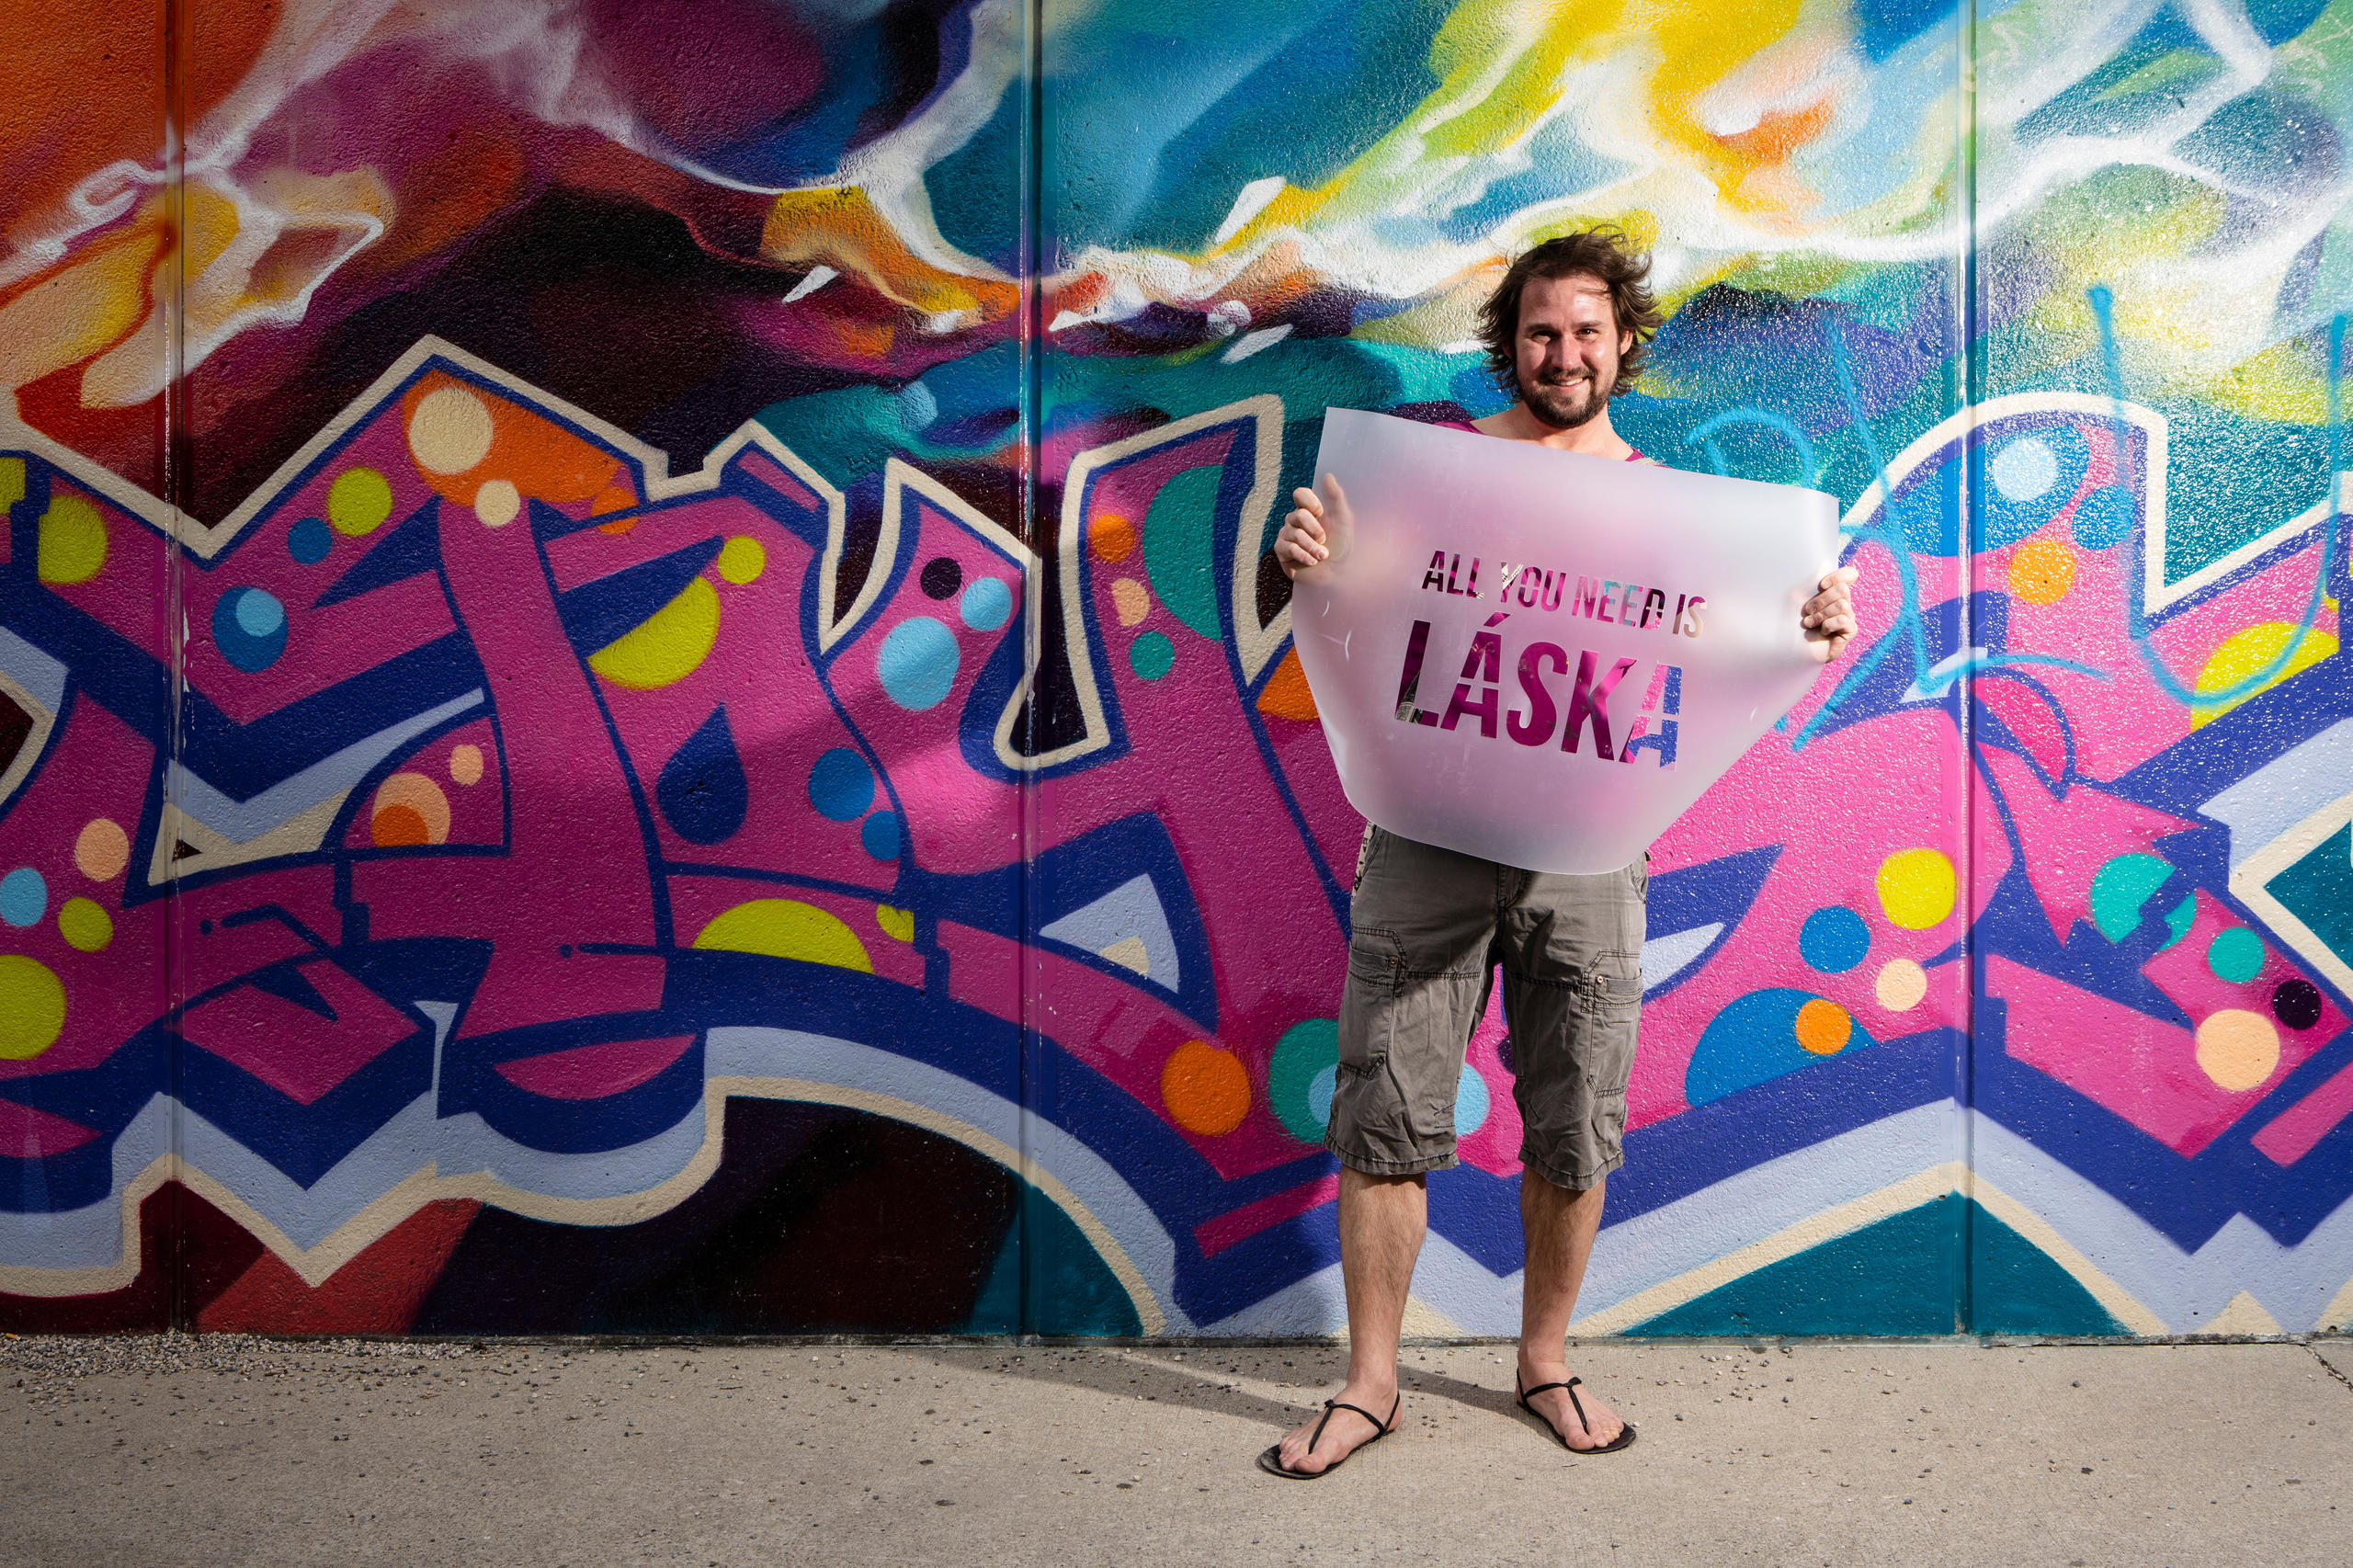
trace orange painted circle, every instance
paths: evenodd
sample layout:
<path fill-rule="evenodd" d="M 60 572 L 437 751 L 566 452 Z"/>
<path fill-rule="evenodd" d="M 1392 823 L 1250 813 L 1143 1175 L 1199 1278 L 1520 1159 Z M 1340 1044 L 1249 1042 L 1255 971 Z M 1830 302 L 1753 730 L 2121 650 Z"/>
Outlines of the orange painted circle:
<path fill-rule="evenodd" d="M 1247 1072 L 1234 1053 L 1198 1040 L 1188 1040 L 1169 1056 L 1161 1074 L 1163 1099 L 1172 1118 L 1186 1131 L 1205 1135 L 1219 1135 L 1231 1131 L 1241 1123 L 1250 1108 L 1251 1094 Z"/>
<path fill-rule="evenodd" d="M 1116 513 L 1105 513 L 1094 517 L 1088 528 L 1089 543 L 1095 554 L 1107 563 L 1117 563 L 1131 554 L 1136 547 L 1137 537 L 1133 525 L 1124 517 Z"/>
<path fill-rule="evenodd" d="M 2076 569 L 2075 554 L 2067 545 L 2054 540 L 2038 540 L 2022 546 L 2012 558 L 2006 574 L 2010 594 L 2034 605 L 2050 605 L 2061 599 L 2072 589 Z"/>
<path fill-rule="evenodd" d="M 397 803 L 382 807 L 374 813 L 370 823 L 371 836 L 374 846 L 383 847 L 421 846 L 432 843 L 428 825 L 423 814 L 409 805 Z"/>
<path fill-rule="evenodd" d="M 377 846 L 441 844 L 448 840 L 452 816 L 446 793 L 433 779 L 418 772 L 404 770 L 390 775 L 377 790 L 371 806 L 371 835 Z"/>
<path fill-rule="evenodd" d="M 1798 1043 L 1810 1053 L 1825 1056 L 1838 1053 L 1847 1042 L 1851 1033 L 1851 1018 L 1845 1009 L 1827 1000 L 1817 998 L 1804 1003 L 1798 1011 L 1794 1025 L 1794 1031 Z"/>
<path fill-rule="evenodd" d="M 2281 1055 L 2279 1033 L 2268 1017 L 2245 1009 L 2222 1009 L 2200 1023 L 2194 1036 L 2197 1063 L 2218 1086 L 2233 1094 L 2253 1090 L 2269 1080 L 2278 1068 Z"/>
<path fill-rule="evenodd" d="M 111 819 L 97 818 L 85 824 L 77 837 L 74 847 L 75 865 L 82 872 L 95 881 L 108 881 L 126 869 L 131 854 L 130 841 L 124 830 Z"/>

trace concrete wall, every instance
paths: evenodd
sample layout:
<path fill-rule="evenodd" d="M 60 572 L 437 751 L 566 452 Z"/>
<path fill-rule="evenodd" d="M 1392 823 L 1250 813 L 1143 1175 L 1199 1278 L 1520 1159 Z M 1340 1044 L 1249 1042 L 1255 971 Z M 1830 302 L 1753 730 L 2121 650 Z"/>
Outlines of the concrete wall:
<path fill-rule="evenodd" d="M 1439 415 L 1499 406 L 1465 339 L 1503 254 L 1598 218 L 1653 244 L 1672 315 L 1620 428 L 1668 463 L 1817 484 L 1840 497 L 1867 627 L 1853 655 L 1657 846 L 1628 1150 L 1583 1304 L 1586 1332 L 2152 1335 L 2312 1330 L 2353 1317 L 2353 689 L 2336 626 L 2347 570 L 2336 490 L 2353 3 L 1980 3 L 1046 5 L 759 0 L 53 3 L 4 21 L 0 500 L 0 1324 L 406 1333 L 870 1330 L 1239 1335 L 1325 1331 L 1340 1321 L 1324 1115 L 1355 844 L 1262 546 L 1332 404 Z M 1462 1167 L 1437 1177 L 1413 1328 L 1503 1334 L 1517 1326 L 1516 1116 L 1494 1017 L 1461 1080 Z"/>

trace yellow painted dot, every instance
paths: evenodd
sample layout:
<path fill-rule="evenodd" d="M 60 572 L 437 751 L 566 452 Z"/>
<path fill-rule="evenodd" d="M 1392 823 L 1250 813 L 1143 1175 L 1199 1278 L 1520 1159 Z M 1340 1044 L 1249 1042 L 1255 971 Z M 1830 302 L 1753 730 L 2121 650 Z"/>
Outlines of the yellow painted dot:
<path fill-rule="evenodd" d="M 2254 1089 L 2268 1080 L 2278 1067 L 2280 1052 L 2278 1032 L 2269 1020 L 2259 1014 L 2242 1009 L 2225 1009 L 2213 1014 L 2199 1025 L 2194 1040 L 2198 1064 L 2217 1085 L 2233 1093 Z"/>
<path fill-rule="evenodd" d="M 36 1057 L 51 1046 L 63 1031 L 66 1010 L 63 987 L 49 966 L 25 955 L 0 955 L 0 1059 L 21 1061 Z"/>
<path fill-rule="evenodd" d="M 702 576 L 692 577 L 679 595 L 644 622 L 588 657 L 591 668 L 615 684 L 633 689 L 654 689 L 678 681 L 697 669 L 714 645 L 720 623 L 720 604 L 716 589 Z"/>
<path fill-rule="evenodd" d="M 729 538 L 722 546 L 717 562 L 720 574 L 727 583 L 740 585 L 757 581 L 766 568 L 766 551 L 758 540 L 746 536 Z"/>
<path fill-rule="evenodd" d="M 126 832 L 111 819 L 98 818 L 87 823 L 75 840 L 74 863 L 85 876 L 100 882 L 108 881 L 124 870 L 130 857 L 130 844 Z"/>
<path fill-rule="evenodd" d="M 887 935 L 899 942 L 911 942 L 914 935 L 914 911 L 887 905 L 878 905 L 876 911 L 877 926 Z"/>
<path fill-rule="evenodd" d="M 1950 860 L 1939 850 L 1923 847 L 1898 852 L 1883 861 L 1876 876 L 1877 895 L 1887 918 L 1900 928 L 1917 930 L 1931 928 L 1949 917 L 1954 906 L 1958 883 Z"/>
<path fill-rule="evenodd" d="M 108 551 L 104 518 L 94 505 L 78 496 L 62 495 L 53 499 L 40 519 L 36 559 L 37 575 L 45 585 L 68 585 L 88 582 L 103 568 Z"/>
<path fill-rule="evenodd" d="M 462 786 L 471 786 L 479 782 L 484 771 L 484 757 L 480 747 L 468 744 L 454 746 L 449 756 L 449 771 L 453 781 Z"/>
<path fill-rule="evenodd" d="M 1810 1053 L 1824 1056 L 1838 1053 L 1851 1037 L 1852 1019 L 1843 1007 L 1824 999 L 1813 998 L 1801 1006 L 1794 1022 L 1794 1031 L 1798 1043 Z"/>
<path fill-rule="evenodd" d="M 459 385 L 444 385 L 425 395 L 414 408 L 408 428 L 409 448 L 420 467 L 431 472 L 448 475 L 461 473 L 478 465 L 489 452 L 495 430 L 488 409 L 477 393 Z"/>
<path fill-rule="evenodd" d="M 514 520 L 521 511 L 522 498 L 517 486 L 509 480 L 499 478 L 484 482 L 477 490 L 473 505 L 479 520 L 490 528 L 500 528 Z"/>
<path fill-rule="evenodd" d="M 2071 590 L 2077 567 L 2073 550 L 2057 540 L 2037 540 L 2023 546 L 2010 560 L 2007 576 L 2009 591 L 2015 597 L 2035 605 L 2054 604 Z"/>
<path fill-rule="evenodd" d="M 1164 1102 L 1178 1126 L 1195 1133 L 1215 1136 L 1233 1131 L 1246 1116 L 1251 1101 L 1247 1072 L 1233 1053 L 1198 1040 L 1188 1040 L 1173 1052 L 1164 1066 L 1161 1082 Z"/>
<path fill-rule="evenodd" d="M 329 522 L 339 532 L 348 536 L 365 535 L 381 525 L 390 515 L 392 505 L 392 488 L 382 474 L 370 467 L 356 466 L 339 474 L 330 486 L 326 508 Z"/>
<path fill-rule="evenodd" d="M 829 913 L 796 900 L 761 899 L 741 903 L 710 920 L 691 944 L 698 949 L 737 951 L 835 966 L 871 973 L 873 965 L 863 943 L 846 924 Z"/>
<path fill-rule="evenodd" d="M 85 897 L 74 897 L 64 902 L 58 914 L 59 930 L 68 944 L 81 951 L 97 953 L 110 946 L 114 934 L 114 926 L 109 914 L 104 907 Z"/>
<path fill-rule="evenodd" d="M 1875 982 L 1875 994 L 1880 1006 L 1892 1013 L 1907 1011 L 1919 1005 L 1927 995 L 1927 981 L 1923 967 L 1910 959 L 1898 959 L 1889 962 L 1880 970 Z"/>
<path fill-rule="evenodd" d="M 2270 621 L 2249 626 L 2225 640 L 2207 660 L 2193 686 L 2200 694 L 2228 689 L 2268 666 L 2287 647 L 2296 627 L 2287 621 Z M 2190 724 L 2193 730 L 2220 717 L 2242 702 L 2284 682 L 2337 652 L 2338 638 L 2317 628 L 2307 631 L 2284 665 L 2258 687 L 2227 701 L 2191 709 Z"/>
<path fill-rule="evenodd" d="M 1124 627 L 1131 627 L 1142 621 L 1151 611 L 1151 599 L 1148 590 L 1141 582 L 1129 578 L 1120 578 L 1110 584 L 1110 592 L 1120 623 Z"/>

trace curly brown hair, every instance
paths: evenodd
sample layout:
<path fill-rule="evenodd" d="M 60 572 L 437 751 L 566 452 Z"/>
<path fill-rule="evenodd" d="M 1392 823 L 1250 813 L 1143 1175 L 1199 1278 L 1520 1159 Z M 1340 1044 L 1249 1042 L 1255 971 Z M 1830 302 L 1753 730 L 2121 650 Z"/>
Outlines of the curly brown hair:
<path fill-rule="evenodd" d="M 1516 345 L 1522 296 L 1529 279 L 1590 276 L 1607 285 L 1620 333 L 1632 335 L 1632 345 L 1621 355 L 1613 397 L 1631 390 L 1646 366 L 1645 346 L 1664 322 L 1647 283 L 1652 259 L 1615 226 L 1604 225 L 1542 242 L 1516 258 L 1478 314 L 1479 337 L 1485 348 L 1487 367 L 1504 391 L 1520 395 L 1516 371 Z"/>

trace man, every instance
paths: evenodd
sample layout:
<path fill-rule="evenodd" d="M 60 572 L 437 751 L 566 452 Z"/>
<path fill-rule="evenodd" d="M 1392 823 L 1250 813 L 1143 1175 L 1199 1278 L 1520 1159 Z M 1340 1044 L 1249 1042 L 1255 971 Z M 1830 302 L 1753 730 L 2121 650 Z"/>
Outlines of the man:
<path fill-rule="evenodd" d="M 1640 1004 L 1646 864 L 1597 875 L 1535 874 L 1369 828 L 1359 855 L 1340 1030 L 1340 1062 L 1326 1140 L 1341 1163 L 1338 1221 L 1350 1338 L 1348 1379 L 1317 1420 L 1296 1427 L 1259 1459 L 1271 1474 L 1318 1477 L 1394 1426 L 1402 1408 L 1396 1362 L 1404 1310 L 1427 1219 L 1425 1173 L 1456 1165 L 1450 1109 L 1468 1038 L 1485 1007 L 1492 969 L 1500 966 L 1523 1138 L 1521 1199 L 1527 1264 L 1515 1392 L 1567 1449 L 1610 1452 L 1632 1444 L 1635 1431 L 1567 1370 L 1564 1338 L 1602 1211 L 1606 1174 L 1617 1167 Z M 1549 240 L 1515 261 L 1480 316 L 1490 366 L 1516 402 L 1463 429 L 1605 459 L 1647 462 L 1610 426 L 1609 401 L 1631 386 L 1660 319 L 1646 286 L 1649 262 L 1613 230 Z M 1800 613 L 1805 639 L 1822 661 L 1836 658 L 1855 631 L 1848 567 L 1827 573 Z M 1323 500 L 1302 487 L 1274 548 L 1289 575 L 1326 558 Z"/>

